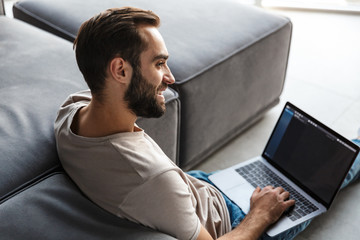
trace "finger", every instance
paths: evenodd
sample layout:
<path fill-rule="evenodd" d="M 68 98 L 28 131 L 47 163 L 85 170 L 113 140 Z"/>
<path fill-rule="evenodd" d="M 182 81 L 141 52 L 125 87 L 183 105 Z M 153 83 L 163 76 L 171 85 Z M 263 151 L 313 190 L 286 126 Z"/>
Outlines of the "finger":
<path fill-rule="evenodd" d="M 261 188 L 259 187 L 260 186 L 256 187 L 252 194 L 252 196 L 254 196 L 258 194 L 259 192 L 260 194 Z"/>
<path fill-rule="evenodd" d="M 275 188 L 275 190 L 276 191 L 280 194 L 284 192 L 285 192 L 285 188 L 284 190 L 282 187 L 279 187 Z"/>
<path fill-rule="evenodd" d="M 294 205 L 295 204 L 295 200 L 291 199 L 290 200 L 284 201 L 284 205 L 285 209 L 286 209 Z"/>
<path fill-rule="evenodd" d="M 274 186 L 269 185 L 263 188 L 265 190 L 270 190 L 274 189 Z"/>
<path fill-rule="evenodd" d="M 279 197 L 280 195 L 280 199 L 285 200 L 289 198 L 290 194 L 289 192 L 285 191 L 281 193 L 280 193 Z"/>

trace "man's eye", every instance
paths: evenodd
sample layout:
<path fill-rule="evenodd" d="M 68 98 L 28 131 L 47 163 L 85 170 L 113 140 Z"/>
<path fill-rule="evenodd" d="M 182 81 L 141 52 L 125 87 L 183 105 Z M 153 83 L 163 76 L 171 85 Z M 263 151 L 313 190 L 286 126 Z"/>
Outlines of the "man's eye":
<path fill-rule="evenodd" d="M 164 62 L 161 62 L 157 63 L 157 66 L 162 66 L 166 63 Z"/>

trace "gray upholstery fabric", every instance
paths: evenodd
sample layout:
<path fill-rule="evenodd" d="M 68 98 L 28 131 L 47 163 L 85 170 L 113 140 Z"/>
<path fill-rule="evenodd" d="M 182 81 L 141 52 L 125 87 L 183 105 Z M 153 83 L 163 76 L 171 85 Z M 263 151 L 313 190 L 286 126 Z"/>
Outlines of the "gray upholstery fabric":
<path fill-rule="evenodd" d="M 4 17 L 0 17 L 0 56 L 1 60 L 0 67 L 0 120 L 0 150 L 1 154 L 0 163 L 0 199 L 25 184 L 34 180 L 53 170 L 59 166 L 54 137 L 53 126 L 57 110 L 61 104 L 70 93 L 86 88 L 81 75 L 77 68 L 71 44 L 64 40 L 17 20 Z"/>
<path fill-rule="evenodd" d="M 165 40 L 170 54 L 169 65 L 176 79 L 175 88 L 179 94 L 181 102 L 181 127 L 179 165 L 184 169 L 189 169 L 207 157 L 259 118 L 271 107 L 277 103 L 283 87 L 288 57 L 292 28 L 291 23 L 288 19 L 270 14 L 256 8 L 242 5 L 236 0 L 210 0 L 196 1 L 188 0 L 178 1 L 156 0 L 149 1 L 139 0 L 108 0 L 104 1 L 90 0 L 86 1 L 76 0 L 23 0 L 15 4 L 13 11 L 15 17 L 47 30 L 71 41 L 76 37 L 77 31 L 82 22 L 97 13 L 111 7 L 133 6 L 152 10 L 159 15 L 162 20 L 160 30 Z"/>
<path fill-rule="evenodd" d="M 40 180 L 26 189 L 0 205 L 0 224 L 1 239 L 9 239 L 14 240 L 21 239 L 39 239 L 64 240 L 62 239 L 75 240 L 84 239 L 91 240 L 124 239 L 134 240 L 135 239 L 175 239 L 167 235 L 154 231 L 131 222 L 117 217 L 103 210 L 83 196 L 71 181 L 68 176 L 62 173 L 56 173 L 48 176 Z"/>
<path fill-rule="evenodd" d="M 271 107 L 277 103 L 284 85 L 290 43 L 292 27 L 288 19 L 272 15 L 253 7 L 244 6 L 235 1 L 190 1 L 186 4 L 182 1 L 183 6 L 171 6 L 177 9 L 176 15 L 180 18 L 171 17 L 172 12 L 165 15 L 166 10 L 161 12 L 165 17 L 162 31 L 172 57 L 169 64 L 176 79 L 175 89 L 179 92 L 182 107 L 181 118 L 180 165 L 184 169 L 192 168 L 230 140 L 259 118 Z"/>
<path fill-rule="evenodd" d="M 176 85 L 176 89 L 179 93 L 183 110 L 182 115 L 180 167 L 193 166 L 203 160 L 261 117 L 271 107 L 278 103 L 283 88 L 287 63 L 290 39 L 291 25 L 286 24 L 264 38 L 256 39 L 251 45 L 247 46 L 210 68 L 187 80 Z"/>

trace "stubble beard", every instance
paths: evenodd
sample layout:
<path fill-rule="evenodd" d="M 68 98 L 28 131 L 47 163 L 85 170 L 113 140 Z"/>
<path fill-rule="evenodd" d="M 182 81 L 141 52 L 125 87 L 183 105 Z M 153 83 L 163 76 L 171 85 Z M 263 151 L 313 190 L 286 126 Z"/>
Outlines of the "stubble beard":
<path fill-rule="evenodd" d="M 163 89 L 168 86 L 164 82 L 159 86 L 155 86 L 149 83 L 142 75 L 139 68 L 137 67 L 134 69 L 132 78 L 129 86 L 125 94 L 124 100 L 128 103 L 128 107 L 135 115 L 139 117 L 152 118 L 158 118 L 164 115 L 166 109 L 165 107 L 165 103 L 157 101 L 157 94 L 159 89 Z"/>

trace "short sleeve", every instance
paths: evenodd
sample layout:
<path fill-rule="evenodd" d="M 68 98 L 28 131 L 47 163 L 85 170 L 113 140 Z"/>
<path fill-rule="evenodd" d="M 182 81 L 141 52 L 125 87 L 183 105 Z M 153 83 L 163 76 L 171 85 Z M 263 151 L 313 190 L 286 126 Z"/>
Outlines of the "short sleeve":
<path fill-rule="evenodd" d="M 148 180 L 131 192 L 120 206 L 121 215 L 127 216 L 128 219 L 139 223 L 159 231 L 166 233 L 179 239 L 196 239 L 199 234 L 201 228 L 201 224 L 194 207 L 194 199 L 192 199 L 189 188 L 185 181 L 181 178 L 180 174 L 173 170 L 169 170 L 154 177 Z"/>

